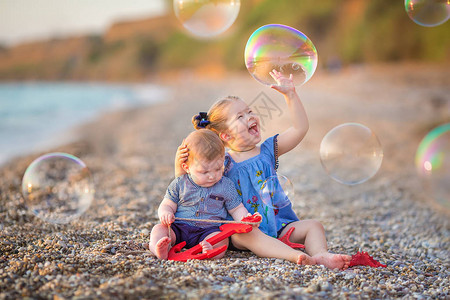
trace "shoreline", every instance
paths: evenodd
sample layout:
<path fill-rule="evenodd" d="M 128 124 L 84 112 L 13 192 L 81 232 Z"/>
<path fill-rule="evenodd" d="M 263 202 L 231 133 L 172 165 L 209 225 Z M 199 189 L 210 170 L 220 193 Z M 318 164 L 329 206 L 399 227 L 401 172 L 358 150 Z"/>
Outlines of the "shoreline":
<path fill-rule="evenodd" d="M 20 191 L 21 177 L 26 168 L 39 154 L 20 157 L 0 168 L 0 299 L 27 297 L 50 299 L 59 298 L 130 298 L 163 299 L 171 298 L 200 299 L 339 298 L 449 298 L 450 258 L 450 225 L 446 214 L 432 208 L 415 173 L 413 157 L 420 139 L 438 119 L 447 120 L 450 90 L 448 71 L 424 70 L 417 74 L 398 66 L 380 66 L 343 70 L 339 73 L 318 72 L 308 83 L 297 89 L 310 119 L 310 130 L 301 145 L 280 158 L 280 172 L 291 180 L 295 187 L 294 209 L 301 219 L 313 218 L 321 221 L 325 228 L 330 251 L 353 255 L 359 250 L 367 252 L 388 268 L 353 267 L 345 271 L 331 270 L 318 266 L 300 266 L 277 259 L 259 258 L 251 253 L 229 251 L 221 260 L 180 262 L 156 260 L 144 247 L 152 227 L 157 223 L 156 210 L 163 194 L 173 176 L 173 158 L 177 147 L 187 133 L 193 130 L 190 120 L 193 115 L 208 108 L 217 98 L 230 94 L 239 96 L 250 103 L 264 93 L 279 109 L 282 114 L 266 120 L 263 136 L 268 137 L 286 128 L 288 116 L 281 95 L 255 82 L 248 74 L 240 73 L 226 80 L 191 79 L 171 82 L 174 92 L 166 101 L 146 108 L 110 113 L 78 129 L 83 138 L 76 142 L 53 149 L 72 154 L 83 160 L 93 175 L 96 193 L 90 208 L 78 220 L 66 225 L 53 225 L 36 218 L 28 212 Z M 376 133 L 383 146 L 384 158 L 379 172 L 365 183 L 351 187 L 338 184 L 327 175 L 320 163 L 318 147 L 325 133 L 336 125 L 349 121 L 364 123 Z"/>
<path fill-rule="evenodd" d="M 131 84 L 121 83 L 93 82 L 53 82 L 49 81 L 33 82 L 18 82 L 0 83 L 2 90 L 2 96 L 13 98 L 23 103 L 17 109 L 9 107 L 6 101 L 6 110 L 2 112 L 6 119 L 0 126 L 4 128 L 3 137 L 3 148 L 0 154 L 0 166 L 7 164 L 8 160 L 45 151 L 49 149 L 60 147 L 81 140 L 83 135 L 80 129 L 86 125 L 96 122 L 109 113 L 113 112 L 130 110 L 154 105 L 164 100 L 170 93 L 168 87 L 151 83 L 135 83 Z M 74 100 L 77 96 L 83 101 L 93 100 L 94 104 L 81 103 L 81 108 L 75 107 Z M 70 112 L 56 101 L 56 97 L 60 98 L 65 97 L 65 106 L 74 109 Z M 41 103 L 39 107 L 33 107 L 37 104 L 31 100 L 30 93 L 34 93 Z M 27 92 L 18 92 L 17 89 L 23 86 L 27 88 Z M 19 114 L 18 118 L 14 119 L 14 114 Z M 32 130 L 24 130 L 26 125 Z M 39 112 L 33 115 L 33 109 Z M 44 113 L 45 109 L 52 113 Z M 15 130 L 13 124 L 20 129 Z M 48 93 L 52 88 L 54 93 Z M 52 119 L 48 119 L 49 115 Z"/>

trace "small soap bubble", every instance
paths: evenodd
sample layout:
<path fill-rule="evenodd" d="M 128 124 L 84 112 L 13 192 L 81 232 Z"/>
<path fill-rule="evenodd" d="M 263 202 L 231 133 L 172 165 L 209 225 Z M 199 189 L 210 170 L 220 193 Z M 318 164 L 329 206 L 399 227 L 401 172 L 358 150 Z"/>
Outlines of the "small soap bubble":
<path fill-rule="evenodd" d="M 405 9 L 407 13 L 411 20 L 418 24 L 422 26 L 431 27 L 440 25 L 446 22 L 450 17 L 450 0 L 405 0 Z"/>
<path fill-rule="evenodd" d="M 221 34 L 231 27 L 238 15 L 240 10 L 240 0 L 174 0 L 173 5 L 175 14 L 185 28 L 194 35 L 201 38 L 211 38 Z"/>
<path fill-rule="evenodd" d="M 292 183 L 286 176 L 280 174 L 269 176 L 263 183 L 260 192 L 260 197 L 264 204 L 271 208 L 276 209 L 280 209 L 287 206 L 291 203 L 290 198 L 294 197 L 294 188 Z"/>
<path fill-rule="evenodd" d="M 51 153 L 42 156 L 33 161 L 26 170 L 22 182 L 22 192 L 27 208 L 36 216 L 44 221 L 56 224 L 64 224 L 68 223 L 82 215 L 89 207 L 92 201 L 94 193 L 94 187 L 92 178 L 90 173 L 83 161 L 72 155 L 65 153 Z"/>
<path fill-rule="evenodd" d="M 249 72 L 255 79 L 263 84 L 267 85 L 278 84 L 269 73 L 274 69 L 282 73 L 284 77 L 289 77 L 292 73 L 294 80 L 294 85 L 298 86 L 307 82 L 312 76 L 316 70 L 318 59 L 316 48 L 308 37 L 298 30 L 288 26 L 277 24 L 270 24 L 261 27 L 254 32 L 250 37 L 247 42 L 245 50 L 245 63 Z"/>
<path fill-rule="evenodd" d="M 334 128 L 327 133 L 320 144 L 320 157 L 322 165 L 329 176 L 338 182 L 349 185 L 354 185 L 362 183 L 373 177 L 377 172 L 381 165 L 383 157 L 383 153 L 381 145 L 375 134 L 368 128 L 362 124 L 354 123 L 344 123 Z"/>
<path fill-rule="evenodd" d="M 416 152 L 415 162 L 416 168 L 425 190 L 433 201 L 447 209 L 450 209 L 450 123 L 448 123 L 437 127 L 430 131 L 421 141 Z"/>

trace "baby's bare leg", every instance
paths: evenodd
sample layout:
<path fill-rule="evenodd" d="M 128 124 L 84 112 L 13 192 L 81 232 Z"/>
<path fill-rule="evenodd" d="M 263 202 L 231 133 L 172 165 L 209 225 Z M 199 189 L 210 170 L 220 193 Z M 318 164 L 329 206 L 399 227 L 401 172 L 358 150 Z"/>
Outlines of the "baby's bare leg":
<path fill-rule="evenodd" d="M 202 253 L 204 253 L 208 251 L 213 249 L 213 247 L 210 243 L 205 240 L 201 242 L 200 243 L 201 247 L 202 245 Z"/>
<path fill-rule="evenodd" d="M 315 264 L 315 260 L 309 255 L 294 249 L 280 241 L 263 233 L 257 228 L 253 228 L 252 232 L 232 235 L 232 239 L 233 245 L 240 249 L 246 249 L 251 251 L 260 257 L 280 258 L 302 265 L 311 265 Z"/>
<path fill-rule="evenodd" d="M 160 259 L 167 259 L 168 257 L 168 253 L 170 249 L 171 240 L 167 237 L 163 237 L 157 242 L 152 252 Z"/>
<path fill-rule="evenodd" d="M 174 232 L 170 228 L 171 232 L 171 237 L 173 237 L 173 243 L 169 237 L 169 228 L 161 224 L 158 224 L 153 227 L 150 237 L 149 247 L 150 251 L 160 259 L 167 259 L 168 255 L 171 245 L 175 242 L 176 237 Z"/>
<path fill-rule="evenodd" d="M 332 269 L 336 268 L 343 269 L 347 269 L 351 259 L 350 255 L 328 253 L 327 243 L 323 226 L 321 223 L 315 220 L 304 220 L 290 223 L 282 232 L 282 236 L 290 227 L 295 227 L 295 229 L 292 233 L 291 238 L 291 242 L 297 242 L 305 244 L 305 251 L 314 259 L 317 264 L 320 264 Z"/>
<path fill-rule="evenodd" d="M 228 238 L 225 239 L 219 242 L 214 245 L 212 245 L 208 242 L 206 240 L 210 238 L 219 233 L 221 232 L 219 230 L 218 232 L 214 232 L 208 235 L 200 244 L 202 247 L 202 253 L 205 253 L 206 251 L 221 247 L 221 246 L 226 245 L 228 248 Z M 223 252 L 213 257 L 212 259 L 218 259 L 223 257 L 224 256 L 226 251 Z"/>

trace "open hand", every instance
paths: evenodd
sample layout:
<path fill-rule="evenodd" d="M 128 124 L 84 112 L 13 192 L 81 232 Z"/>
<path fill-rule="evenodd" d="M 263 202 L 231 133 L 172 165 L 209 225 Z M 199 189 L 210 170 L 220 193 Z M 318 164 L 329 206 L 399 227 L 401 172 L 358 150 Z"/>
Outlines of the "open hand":
<path fill-rule="evenodd" d="M 271 89 L 272 88 L 278 91 L 283 94 L 286 94 L 290 92 L 295 91 L 295 88 L 293 80 L 293 76 L 294 75 L 290 74 L 289 78 L 285 77 L 282 73 L 274 69 L 269 73 L 273 79 L 277 82 L 277 85 L 271 85 Z"/>

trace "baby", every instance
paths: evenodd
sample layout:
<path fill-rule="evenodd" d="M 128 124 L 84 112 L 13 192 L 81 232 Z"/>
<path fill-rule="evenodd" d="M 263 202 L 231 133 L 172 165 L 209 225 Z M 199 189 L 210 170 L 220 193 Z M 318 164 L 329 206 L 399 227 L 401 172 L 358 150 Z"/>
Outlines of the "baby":
<path fill-rule="evenodd" d="M 191 132 L 183 142 L 189 147 L 189 158 L 181 166 L 186 173 L 176 178 L 171 182 L 161 203 L 158 210 L 158 215 L 161 223 L 154 226 L 151 233 L 149 247 L 151 252 L 161 259 L 167 259 L 170 247 L 186 240 L 186 248 L 190 248 L 201 243 L 203 253 L 214 248 L 206 240 L 220 232 L 219 227 L 220 223 L 202 222 L 202 220 L 226 220 L 227 212 L 236 220 L 240 220 L 248 215 L 248 211 L 244 206 L 240 197 L 237 192 L 233 182 L 229 179 L 223 176 L 224 167 L 225 151 L 222 141 L 214 132 L 206 129 Z M 215 248 L 228 244 L 228 238 L 214 245 Z M 220 258 L 224 256 L 224 251 L 213 258 Z M 190 220 L 176 220 L 177 217 Z"/>

